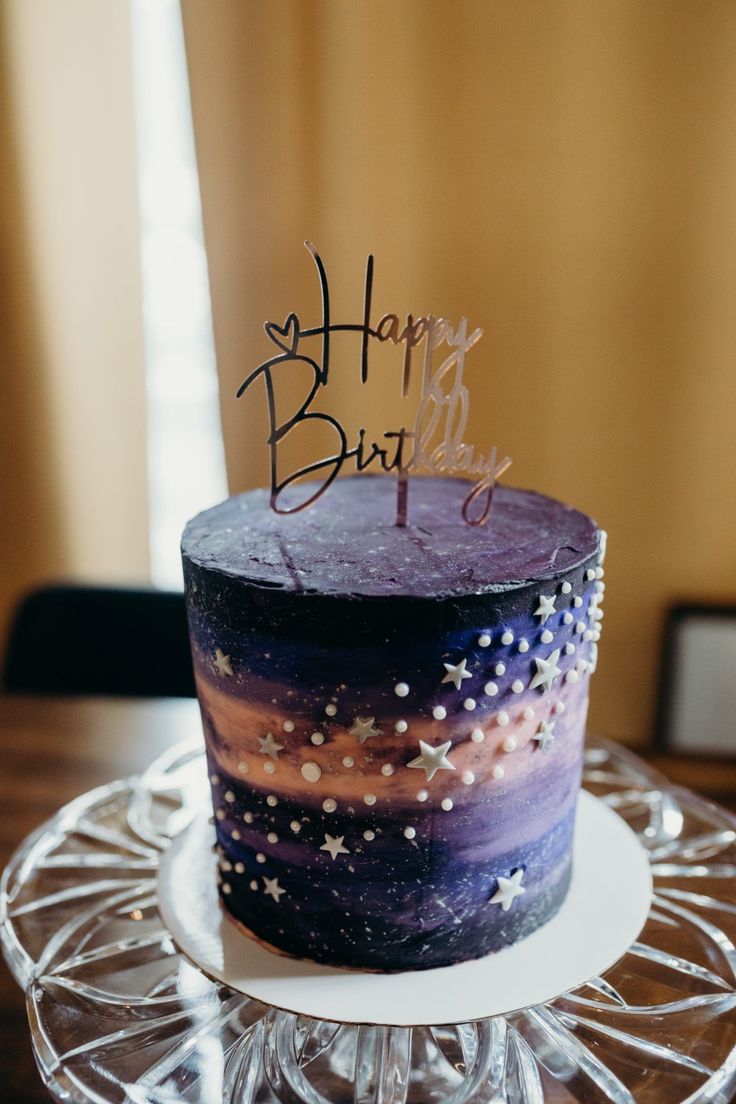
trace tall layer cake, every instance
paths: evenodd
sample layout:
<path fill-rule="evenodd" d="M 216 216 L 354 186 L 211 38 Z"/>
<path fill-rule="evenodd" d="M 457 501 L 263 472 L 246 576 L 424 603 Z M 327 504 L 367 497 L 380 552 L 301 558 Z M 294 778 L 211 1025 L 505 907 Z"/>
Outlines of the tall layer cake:
<path fill-rule="evenodd" d="M 482 956 L 525 937 L 555 914 L 567 893 L 590 675 L 597 661 L 604 535 L 586 515 L 540 494 L 498 486 L 488 527 L 468 527 L 459 518 L 467 484 L 453 479 L 415 478 L 409 485 L 409 526 L 394 525 L 396 485 L 389 477 L 359 476 L 340 479 L 310 509 L 287 517 L 272 512 L 265 489 L 235 496 L 196 517 L 186 526 L 182 546 L 191 639 L 214 801 L 222 901 L 248 934 L 283 953 L 324 963 L 376 970 L 422 969 Z"/>

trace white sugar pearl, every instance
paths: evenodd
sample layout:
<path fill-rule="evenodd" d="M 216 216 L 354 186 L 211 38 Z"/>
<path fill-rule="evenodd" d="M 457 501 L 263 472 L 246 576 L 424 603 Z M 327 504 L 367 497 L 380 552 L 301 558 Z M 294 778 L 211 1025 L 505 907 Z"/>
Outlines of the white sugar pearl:
<path fill-rule="evenodd" d="M 569 594 L 572 590 L 572 584 L 568 581 L 562 582 L 561 590 L 563 594 Z"/>
<path fill-rule="evenodd" d="M 516 739 L 510 735 L 509 737 L 505 738 L 502 745 L 504 751 L 508 753 L 515 751 L 517 746 Z"/>
<path fill-rule="evenodd" d="M 353 767 L 355 762 L 354 758 L 351 756 L 345 756 L 342 761 L 343 765 L 347 768 Z"/>
<path fill-rule="evenodd" d="M 471 711 L 475 709 L 477 704 L 474 698 L 468 697 L 463 701 L 463 706 L 467 711 Z"/>
<path fill-rule="evenodd" d="M 294 722 L 290 720 L 286 720 L 282 725 L 283 731 L 288 733 L 293 732 L 295 727 Z"/>
<path fill-rule="evenodd" d="M 410 826 L 404 829 L 404 834 L 405 838 L 410 839 L 408 840 L 414 839 L 416 835 L 416 829 Z"/>
<path fill-rule="evenodd" d="M 224 797 L 225 801 L 231 803 L 235 801 L 235 794 L 229 790 L 225 792 Z"/>
<path fill-rule="evenodd" d="M 337 714 L 337 707 L 334 703 L 330 703 L 325 706 L 325 712 L 328 716 L 333 717 Z"/>
<path fill-rule="evenodd" d="M 278 798 L 274 795 L 268 795 L 266 799 L 267 804 L 271 807 L 275 807 L 278 803 Z"/>
<path fill-rule="evenodd" d="M 268 842 L 273 844 L 278 843 L 278 835 L 274 832 L 269 832 L 267 835 Z"/>
<path fill-rule="evenodd" d="M 580 608 L 584 602 L 580 596 L 576 596 L 573 600 L 573 606 L 576 608 Z"/>
<path fill-rule="evenodd" d="M 392 764 L 386 762 L 381 768 L 381 773 L 385 776 L 391 776 L 394 772 L 394 768 Z"/>
<path fill-rule="evenodd" d="M 505 773 L 503 767 L 499 766 L 495 766 L 492 771 L 492 775 L 494 779 L 499 779 L 503 778 Z"/>
<path fill-rule="evenodd" d="M 242 837 L 238 829 L 233 829 L 231 833 L 231 837 L 236 840 L 238 840 Z"/>
<path fill-rule="evenodd" d="M 471 771 L 467 770 L 462 773 L 461 780 L 466 785 L 470 785 L 474 783 L 475 779 L 475 774 Z"/>
<path fill-rule="evenodd" d="M 595 575 L 597 579 L 602 579 L 604 575 L 604 570 L 602 566 L 598 566 L 595 570 Z"/>
<path fill-rule="evenodd" d="M 484 690 L 485 694 L 489 696 L 493 696 L 497 695 L 498 691 L 498 685 L 494 682 L 490 681 L 485 684 Z"/>
<path fill-rule="evenodd" d="M 262 864 L 266 862 L 266 858 L 265 854 L 259 852 L 256 856 L 256 861 L 261 864 Z"/>
<path fill-rule="evenodd" d="M 518 643 L 518 649 L 520 653 L 526 653 L 529 649 L 529 643 L 526 639 L 522 638 Z"/>
<path fill-rule="evenodd" d="M 363 800 L 365 804 L 371 806 L 375 804 L 377 799 L 375 795 L 371 793 L 364 794 Z"/>
<path fill-rule="evenodd" d="M 485 737 L 485 731 L 481 728 L 474 728 L 471 733 L 471 739 L 473 742 L 480 743 L 484 741 Z"/>
<path fill-rule="evenodd" d="M 232 864 L 227 860 L 224 859 L 220 861 L 220 869 L 225 872 L 230 872 L 233 868 Z"/>
<path fill-rule="evenodd" d="M 575 626 L 575 633 L 581 634 L 585 632 L 586 626 L 584 622 L 578 621 Z"/>
<path fill-rule="evenodd" d="M 223 893 L 227 895 L 228 895 L 232 892 L 230 884 L 226 883 L 223 883 L 221 888 Z"/>
<path fill-rule="evenodd" d="M 524 684 L 521 680 L 517 679 L 512 684 L 511 688 L 513 692 L 517 694 L 521 693 L 524 689 Z"/>
<path fill-rule="evenodd" d="M 503 727 L 509 724 L 510 720 L 508 713 L 504 711 L 500 711 L 498 714 L 496 719 L 499 726 Z"/>
<path fill-rule="evenodd" d="M 221 809 L 218 809 L 215 814 L 216 820 L 220 821 L 224 820 L 226 815 L 225 811 Z"/>
<path fill-rule="evenodd" d="M 509 630 L 505 630 L 501 637 L 501 643 L 504 645 L 510 645 L 514 640 L 514 634 Z"/>
<path fill-rule="evenodd" d="M 587 581 L 592 581 L 595 577 L 596 573 L 594 569 L 588 568 L 585 573 L 585 577 Z"/>
<path fill-rule="evenodd" d="M 566 707 L 564 701 L 557 701 L 553 707 L 553 712 L 557 714 L 561 714 L 565 712 Z"/>
<path fill-rule="evenodd" d="M 249 884 L 251 890 L 256 891 L 259 889 L 258 884 L 256 880 L 251 880 Z"/>
<path fill-rule="evenodd" d="M 236 862 L 234 866 L 235 873 L 242 874 L 245 872 L 245 865 L 241 862 Z"/>
<path fill-rule="evenodd" d="M 333 798 L 329 797 L 324 800 L 322 807 L 325 812 L 330 813 L 334 812 L 337 808 L 337 801 Z"/>
<path fill-rule="evenodd" d="M 290 824 L 291 831 L 296 834 L 301 830 L 301 826 L 300 821 L 292 820 Z"/>
<path fill-rule="evenodd" d="M 428 791 L 424 790 L 420 790 L 417 794 L 417 800 L 421 802 L 426 802 L 428 798 Z"/>
<path fill-rule="evenodd" d="M 409 692 L 409 687 L 407 683 L 403 682 L 400 682 L 395 685 L 394 689 L 395 695 L 402 698 L 407 696 Z"/>
<path fill-rule="evenodd" d="M 322 772 L 318 764 L 314 762 L 308 761 L 303 764 L 301 768 L 302 777 L 308 782 L 315 783 L 320 779 Z"/>
<path fill-rule="evenodd" d="M 568 625 L 574 621 L 574 616 L 570 611 L 566 611 L 563 616 L 563 622 Z"/>
<path fill-rule="evenodd" d="M 216 785 L 220 783 L 220 778 L 218 774 L 215 773 L 210 776 L 210 781 L 212 785 Z"/>
<path fill-rule="evenodd" d="M 275 763 L 270 760 L 266 760 L 263 765 L 263 769 L 265 773 L 272 774 L 276 772 L 276 767 Z"/>
<path fill-rule="evenodd" d="M 253 823 L 254 817 L 253 812 L 247 812 L 243 814 L 243 819 L 245 823 L 249 824 Z"/>
<path fill-rule="evenodd" d="M 313 745 L 318 746 L 323 745 L 325 738 L 323 734 L 319 732 L 315 732 L 311 734 L 310 739 Z"/>
<path fill-rule="evenodd" d="M 367 841 L 372 841 L 375 837 L 375 832 L 369 829 L 363 832 L 363 838 Z"/>
<path fill-rule="evenodd" d="M 535 711 L 532 706 L 528 706 L 524 708 L 522 715 L 527 720 L 532 720 L 535 715 Z"/>
<path fill-rule="evenodd" d="M 506 670 L 506 665 L 502 662 L 498 662 L 495 667 L 495 674 L 499 676 L 503 675 Z"/>
<path fill-rule="evenodd" d="M 397 733 L 402 733 L 406 732 L 408 728 L 408 723 L 404 720 L 398 720 L 395 724 L 394 728 Z"/>
<path fill-rule="evenodd" d="M 446 708 L 440 705 L 438 705 L 433 708 L 432 712 L 434 719 L 439 720 L 445 719 L 446 715 Z"/>
<path fill-rule="evenodd" d="M 239 773 L 244 774 L 248 773 L 249 769 L 247 762 L 242 761 L 238 763 L 238 769 Z"/>
<path fill-rule="evenodd" d="M 565 652 L 568 656 L 574 654 L 576 649 L 574 643 L 568 642 L 565 646 Z"/>
<path fill-rule="evenodd" d="M 483 648 L 490 646 L 491 642 L 491 637 L 488 633 L 484 633 L 479 636 L 478 641 L 478 645 Z"/>
<path fill-rule="evenodd" d="M 444 811 L 448 811 L 452 810 L 453 806 L 453 801 L 449 798 L 444 798 L 441 802 L 441 807 Z"/>
<path fill-rule="evenodd" d="M 549 630 L 545 629 L 541 635 L 541 641 L 546 644 L 551 643 L 554 638 L 553 633 Z"/>
<path fill-rule="evenodd" d="M 579 679 L 579 673 L 575 670 L 571 670 L 567 672 L 566 681 L 570 683 L 576 683 Z"/>

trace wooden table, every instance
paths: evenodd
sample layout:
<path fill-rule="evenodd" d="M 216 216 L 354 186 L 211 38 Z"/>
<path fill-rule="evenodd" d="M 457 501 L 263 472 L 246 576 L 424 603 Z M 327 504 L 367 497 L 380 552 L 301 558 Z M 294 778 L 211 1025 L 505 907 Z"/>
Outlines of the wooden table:
<path fill-rule="evenodd" d="M 196 702 L 188 700 L 48 699 L 0 696 L 0 869 L 5 866 L 13 850 L 25 836 L 75 796 L 114 779 L 137 773 L 168 746 L 200 730 Z M 0 962 L 0 1098 L 8 1104 L 47 1104 L 50 1098 L 42 1084 L 31 1053 L 23 995 L 4 964 Z"/>
<path fill-rule="evenodd" d="M 196 702 L 187 700 L 47 699 L 0 696 L 0 868 L 4 867 L 11 854 L 25 836 L 75 796 L 111 780 L 139 772 L 168 746 L 201 730 Z M 0 964 L 0 1097 L 9 1104 L 47 1104 L 49 1099 L 32 1059 L 23 995 L 4 966 Z M 700 790 L 724 804 L 736 807 L 736 763 L 652 754 L 650 761 L 675 781 Z"/>

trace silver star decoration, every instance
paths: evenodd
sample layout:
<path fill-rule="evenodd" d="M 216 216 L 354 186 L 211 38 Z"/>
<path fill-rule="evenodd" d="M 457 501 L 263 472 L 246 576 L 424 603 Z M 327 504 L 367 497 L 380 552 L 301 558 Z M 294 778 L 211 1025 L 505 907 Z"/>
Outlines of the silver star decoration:
<path fill-rule="evenodd" d="M 534 616 L 540 616 L 540 625 L 545 625 L 548 618 L 555 613 L 555 596 L 549 596 L 539 595 L 539 605 L 534 612 Z"/>
<path fill-rule="evenodd" d="M 555 741 L 553 730 L 555 722 L 542 721 L 536 733 L 533 738 L 537 743 L 540 749 L 544 750 Z"/>
<path fill-rule="evenodd" d="M 494 894 L 490 899 L 489 903 L 501 905 L 503 911 L 508 911 L 514 899 L 519 896 L 525 893 L 525 888 L 520 884 L 524 875 L 524 868 L 519 868 L 513 872 L 510 878 L 503 877 L 501 876 L 497 877 L 498 888 Z"/>
<path fill-rule="evenodd" d="M 425 771 L 427 780 L 431 781 L 438 770 L 443 769 L 456 770 L 455 766 L 447 759 L 447 753 L 451 746 L 451 741 L 447 741 L 435 748 L 420 739 L 419 743 L 420 755 L 407 764 L 409 768 L 421 769 Z"/>
<path fill-rule="evenodd" d="M 334 837 L 326 833 L 325 836 L 325 842 L 319 849 L 329 852 L 333 861 L 334 861 L 338 854 L 350 854 L 349 850 L 344 845 L 344 836 Z"/>
<path fill-rule="evenodd" d="M 216 648 L 213 666 L 221 677 L 229 677 L 233 676 L 233 670 L 230 661 L 230 656 L 224 654 L 220 648 Z"/>
<path fill-rule="evenodd" d="M 349 731 L 349 735 L 357 737 L 362 745 L 369 737 L 381 735 L 381 730 L 375 726 L 375 717 L 371 716 L 366 718 L 360 717 L 355 717 L 353 725 Z"/>
<path fill-rule="evenodd" d="M 456 666 L 448 663 L 444 663 L 446 673 L 442 680 L 442 684 L 452 682 L 459 691 L 461 687 L 462 680 L 472 678 L 472 674 L 466 668 L 467 662 L 467 658 L 463 658 Z"/>
<path fill-rule="evenodd" d="M 529 684 L 531 690 L 540 687 L 545 691 L 549 691 L 555 678 L 561 674 L 561 670 L 557 665 L 560 655 L 560 649 L 558 648 L 551 653 L 546 660 L 539 657 L 535 657 L 535 662 L 537 666 L 537 670 Z"/>
<path fill-rule="evenodd" d="M 269 878 L 263 875 L 264 887 L 264 894 L 271 896 L 276 903 L 279 903 L 280 896 L 286 893 L 286 890 L 278 885 L 278 878 Z"/>
<path fill-rule="evenodd" d="M 284 749 L 284 746 L 277 743 L 270 731 L 265 737 L 257 737 L 260 745 L 259 749 L 260 753 L 268 756 L 272 759 L 277 760 L 280 751 Z"/>

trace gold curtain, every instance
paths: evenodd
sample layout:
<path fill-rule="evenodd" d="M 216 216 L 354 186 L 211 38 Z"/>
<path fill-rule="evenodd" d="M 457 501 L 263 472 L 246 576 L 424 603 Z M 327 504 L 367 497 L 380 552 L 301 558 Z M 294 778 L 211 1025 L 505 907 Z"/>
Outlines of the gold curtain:
<path fill-rule="evenodd" d="M 42 581 L 67 577 L 115 581 L 147 577 L 148 541 L 144 385 L 129 0 L 5 0 L 0 7 L 0 467 L 0 630 L 20 592 Z"/>
<path fill-rule="evenodd" d="M 534 0 L 512 3 L 489 0 L 249 0 L 182 0 L 210 270 L 227 454 L 232 490 L 266 481 L 264 404 L 260 395 L 235 402 L 237 385 L 269 352 L 262 320 L 317 316 L 319 296 L 302 240 L 312 238 L 327 263 L 336 316 L 359 318 L 363 263 L 368 251 L 376 254 L 375 309 L 466 315 L 486 333 L 467 365 L 474 400 L 469 437 L 480 446 L 492 442 L 515 457 L 509 479 L 565 499 L 593 514 L 610 531 L 605 634 L 593 693 L 592 726 L 623 739 L 644 740 L 650 732 L 663 612 L 673 598 L 733 599 L 736 586 L 736 514 L 734 498 L 736 383 L 736 8 L 731 0 L 674 1 Z M 354 361 L 331 380 L 333 409 L 344 418 L 356 403 Z M 395 391 L 361 397 L 360 416 L 390 426 Z"/>

